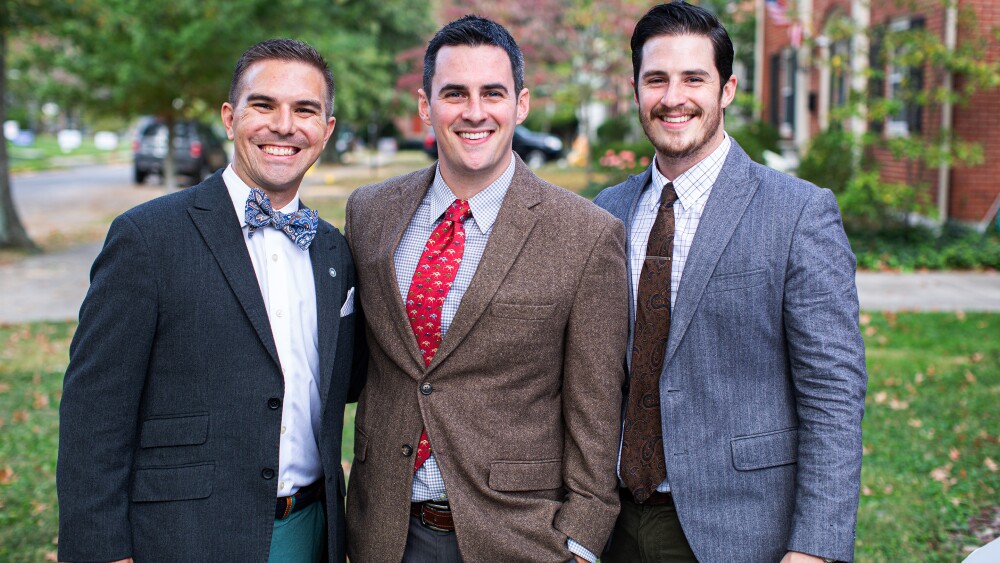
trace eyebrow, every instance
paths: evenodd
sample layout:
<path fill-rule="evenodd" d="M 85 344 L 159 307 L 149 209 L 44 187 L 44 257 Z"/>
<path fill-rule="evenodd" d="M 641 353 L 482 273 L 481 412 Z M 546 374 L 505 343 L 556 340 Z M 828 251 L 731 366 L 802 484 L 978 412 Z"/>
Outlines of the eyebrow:
<path fill-rule="evenodd" d="M 681 71 L 681 75 L 685 77 L 693 76 L 710 77 L 711 75 L 708 71 L 701 69 L 696 69 L 692 70 Z M 668 72 L 661 70 L 650 70 L 642 74 L 640 78 L 645 79 L 654 76 L 665 76 L 669 74 Z"/>
<path fill-rule="evenodd" d="M 439 93 L 454 91 L 469 91 L 469 86 L 462 84 L 445 84 L 439 89 Z M 493 83 L 491 84 L 486 84 L 482 86 L 482 90 L 500 90 L 507 94 L 508 90 L 507 87 L 501 83 Z"/>
<path fill-rule="evenodd" d="M 262 94 L 252 93 L 247 96 L 247 102 L 264 102 L 274 105 L 278 104 L 276 98 Z M 293 105 L 300 106 L 310 107 L 319 111 L 323 110 L 321 102 L 311 99 L 296 100 Z"/>

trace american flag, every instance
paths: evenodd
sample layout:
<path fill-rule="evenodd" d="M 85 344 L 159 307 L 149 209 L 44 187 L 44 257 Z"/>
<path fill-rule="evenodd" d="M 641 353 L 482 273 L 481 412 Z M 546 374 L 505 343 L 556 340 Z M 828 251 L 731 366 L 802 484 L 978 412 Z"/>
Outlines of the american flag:
<path fill-rule="evenodd" d="M 765 0 L 765 6 L 768 14 L 775 25 L 780 26 L 788 26 L 790 22 L 783 0 Z"/>

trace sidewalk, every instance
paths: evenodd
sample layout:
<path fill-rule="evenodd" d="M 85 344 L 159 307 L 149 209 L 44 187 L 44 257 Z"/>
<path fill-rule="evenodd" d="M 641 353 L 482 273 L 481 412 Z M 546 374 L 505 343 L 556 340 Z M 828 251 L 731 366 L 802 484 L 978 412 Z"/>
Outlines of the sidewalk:
<path fill-rule="evenodd" d="M 89 283 L 89 270 L 101 247 L 101 242 L 72 247 L 55 253 L 28 258 L 16 263 L 0 266 L 0 293 L 3 297 L 3 304 L 0 308 L 0 323 L 18 323 L 34 321 L 76 319 Z M 994 272 L 984 273 L 967 272 L 901 273 L 861 272 L 856 275 L 861 309 L 872 311 L 989 311 L 1000 312 L 1000 274 Z"/>

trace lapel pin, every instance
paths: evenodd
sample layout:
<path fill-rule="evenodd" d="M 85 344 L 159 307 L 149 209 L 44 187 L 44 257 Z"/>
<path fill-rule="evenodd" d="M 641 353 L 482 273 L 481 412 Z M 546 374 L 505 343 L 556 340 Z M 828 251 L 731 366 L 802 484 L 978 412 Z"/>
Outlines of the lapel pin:
<path fill-rule="evenodd" d="M 329 274 L 330 276 L 335 278 L 337 274 L 336 269 L 331 267 L 330 269 L 329 267 Z"/>

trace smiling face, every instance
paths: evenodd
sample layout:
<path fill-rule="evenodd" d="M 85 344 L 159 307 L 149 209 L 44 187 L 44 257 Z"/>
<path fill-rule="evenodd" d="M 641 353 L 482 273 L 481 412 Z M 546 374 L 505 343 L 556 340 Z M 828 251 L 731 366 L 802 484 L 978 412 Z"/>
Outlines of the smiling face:
<path fill-rule="evenodd" d="M 643 47 L 643 55 L 638 84 L 634 84 L 641 123 L 646 134 L 656 149 L 658 169 L 669 179 L 673 179 L 706 157 L 720 145 L 723 139 L 723 110 L 732 102 L 736 88 L 736 77 L 731 75 L 722 85 L 715 65 L 713 47 L 709 37 L 701 35 L 661 35 L 649 39 Z"/>
<path fill-rule="evenodd" d="M 493 46 L 445 46 L 437 53 L 431 93 L 419 90 L 419 113 L 424 122 L 434 128 L 443 178 L 460 198 L 466 199 L 485 188 L 499 177 L 511 162 L 514 128 L 528 116 L 529 96 L 527 88 L 515 93 L 512 68 L 509 57 L 503 49 Z"/>
<path fill-rule="evenodd" d="M 312 66 L 302 62 L 279 60 L 264 60 L 253 64 L 244 75 L 235 107 L 228 102 L 223 104 L 221 113 L 228 137 L 235 145 L 233 168 L 237 175 L 251 187 L 259 187 L 267 193 L 275 208 L 279 209 L 291 201 L 298 189 L 305 173 L 317 159 L 334 129 L 335 117 L 325 117 L 330 108 L 325 108 L 326 87 L 322 72 Z"/>

